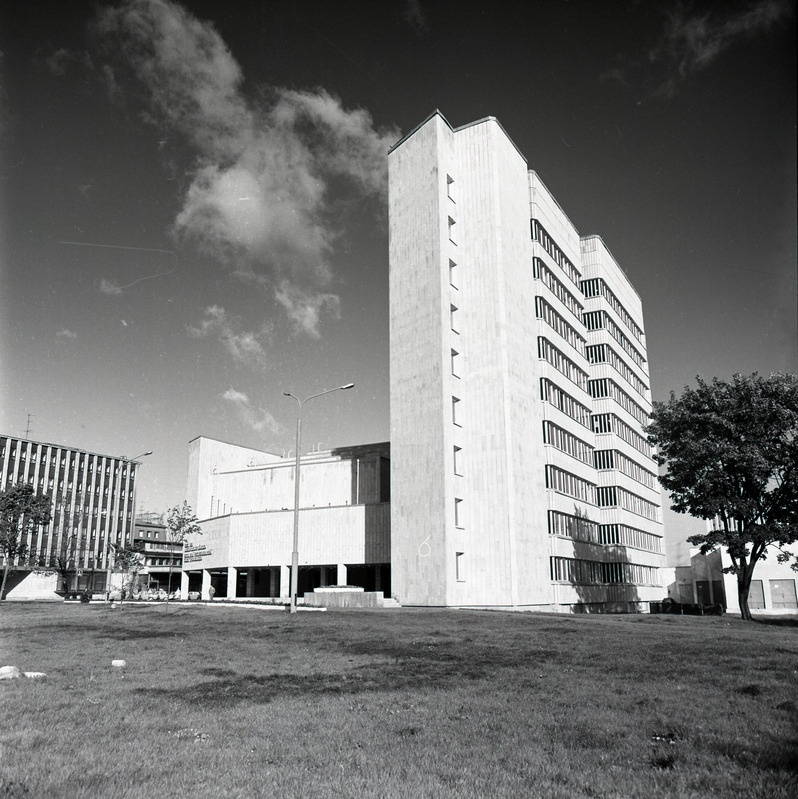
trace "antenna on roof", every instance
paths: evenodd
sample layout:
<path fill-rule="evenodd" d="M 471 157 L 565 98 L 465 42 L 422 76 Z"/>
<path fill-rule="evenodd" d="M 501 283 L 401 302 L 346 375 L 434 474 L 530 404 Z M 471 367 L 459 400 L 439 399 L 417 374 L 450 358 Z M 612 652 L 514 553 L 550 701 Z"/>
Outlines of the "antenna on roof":
<path fill-rule="evenodd" d="M 31 420 L 33 417 L 31 413 L 27 413 L 27 422 L 25 435 L 25 439 L 28 440 L 31 428 Z"/>

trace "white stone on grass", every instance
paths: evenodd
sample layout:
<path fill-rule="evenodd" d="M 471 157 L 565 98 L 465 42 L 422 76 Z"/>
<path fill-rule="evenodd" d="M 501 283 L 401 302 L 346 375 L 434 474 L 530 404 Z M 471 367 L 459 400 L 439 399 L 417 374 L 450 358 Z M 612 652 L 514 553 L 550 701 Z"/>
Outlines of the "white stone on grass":
<path fill-rule="evenodd" d="M 20 670 L 14 666 L 7 665 L 0 667 L 0 680 L 5 679 L 10 679 L 19 678 L 21 674 Z"/>
<path fill-rule="evenodd" d="M 114 659 L 111 663 L 112 667 L 119 668 L 123 668 L 127 665 L 125 660 L 121 659 Z"/>

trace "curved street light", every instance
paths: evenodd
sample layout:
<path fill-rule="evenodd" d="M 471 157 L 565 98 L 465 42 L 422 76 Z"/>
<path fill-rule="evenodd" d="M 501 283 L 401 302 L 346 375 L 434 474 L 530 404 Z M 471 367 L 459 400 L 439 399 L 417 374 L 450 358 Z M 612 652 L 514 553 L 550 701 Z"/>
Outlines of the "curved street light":
<path fill-rule="evenodd" d="M 298 553 L 299 519 L 300 469 L 301 414 L 303 405 L 312 399 L 341 390 L 347 390 L 354 387 L 354 383 L 349 383 L 332 389 L 326 390 L 302 399 L 289 392 L 283 392 L 284 396 L 293 397 L 298 404 L 295 445 L 295 486 L 293 526 L 293 544 L 291 570 L 291 585 L 289 610 L 292 614 L 297 612 L 296 600 L 298 577 Z"/>
<path fill-rule="evenodd" d="M 109 530 L 106 539 L 106 550 L 105 554 L 106 564 L 106 600 L 110 598 L 112 573 L 111 552 L 111 530 Z M 147 451 L 131 458 L 128 458 L 123 455 L 118 459 L 124 463 L 134 463 L 139 459 L 153 454 L 153 451 Z M 116 489 L 117 503 L 120 494 L 121 482 L 121 468 L 116 481 Z M 135 513 L 135 504 L 133 510 Z"/>

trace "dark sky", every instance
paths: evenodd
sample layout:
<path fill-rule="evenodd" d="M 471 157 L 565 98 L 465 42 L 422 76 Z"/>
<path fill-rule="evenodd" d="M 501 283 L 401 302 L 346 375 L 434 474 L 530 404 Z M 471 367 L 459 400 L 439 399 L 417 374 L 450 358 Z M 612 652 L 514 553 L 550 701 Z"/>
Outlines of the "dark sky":
<path fill-rule="evenodd" d="M 357 389 L 309 404 L 304 423 L 306 449 L 389 439 L 385 150 L 438 107 L 454 127 L 489 115 L 496 116 L 582 234 L 600 233 L 643 299 L 654 399 L 702 377 L 796 369 L 796 33 L 793 2 L 539 2 L 470 4 L 459 2 L 190 2 L 18 2 L 5 3 L 0 22 L 0 177 L 2 181 L 2 273 L 0 277 L 0 432 L 22 434 L 31 413 L 31 438 L 132 457 L 149 449 L 139 497 L 144 510 L 161 510 L 184 497 L 187 441 L 200 434 L 279 452 L 293 447 L 295 405 L 281 391 L 306 395 L 354 380 Z"/>

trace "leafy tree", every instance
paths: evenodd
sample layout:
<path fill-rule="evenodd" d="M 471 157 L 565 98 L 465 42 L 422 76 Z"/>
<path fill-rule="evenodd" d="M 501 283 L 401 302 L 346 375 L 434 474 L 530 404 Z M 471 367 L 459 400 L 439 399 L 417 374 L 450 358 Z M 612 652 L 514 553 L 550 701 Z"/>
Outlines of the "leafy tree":
<path fill-rule="evenodd" d="M 4 598 L 6 582 L 9 572 L 18 566 L 26 563 L 29 559 L 31 537 L 38 527 L 49 525 L 51 514 L 51 499 L 48 495 L 35 494 L 32 486 L 25 484 L 16 484 L 6 490 L 0 492 L 0 554 L 3 558 L 3 574 L 0 586 L 0 601 Z"/>
<path fill-rule="evenodd" d="M 115 558 L 114 562 L 115 566 L 122 574 L 122 582 L 120 594 L 123 601 L 126 592 L 131 591 L 137 575 L 143 563 L 143 555 L 140 549 L 129 546 L 122 546 L 113 544 Z"/>
<path fill-rule="evenodd" d="M 798 540 L 798 375 L 776 373 L 765 379 L 755 374 L 749 376 L 735 375 L 730 383 L 714 378 L 710 384 L 698 377 L 698 388 L 687 387 L 678 399 L 672 391 L 668 403 L 655 403 L 648 431 L 649 441 L 658 447 L 657 463 L 668 467 L 660 482 L 670 493 L 673 510 L 713 521 L 709 532 L 687 538 L 690 543 L 700 546 L 702 555 L 726 546 L 732 563 L 725 571 L 736 574 L 742 618 L 751 619 L 748 598 L 755 565 L 766 558 L 769 545 L 781 549 L 778 559 L 783 563 L 796 558 L 782 548 Z"/>
<path fill-rule="evenodd" d="M 198 523 L 198 519 L 185 499 L 182 506 L 178 505 L 168 509 L 166 513 L 166 536 L 169 543 L 184 545 L 187 539 L 197 535 L 201 535 L 202 531 Z M 170 553 L 169 561 L 167 603 L 171 592 L 171 580 L 173 564 L 173 560 Z"/>

